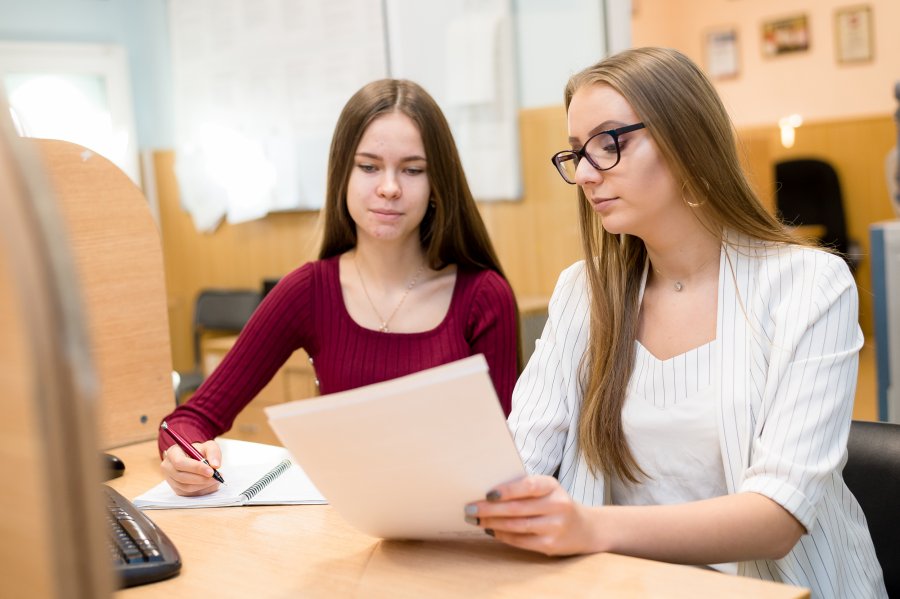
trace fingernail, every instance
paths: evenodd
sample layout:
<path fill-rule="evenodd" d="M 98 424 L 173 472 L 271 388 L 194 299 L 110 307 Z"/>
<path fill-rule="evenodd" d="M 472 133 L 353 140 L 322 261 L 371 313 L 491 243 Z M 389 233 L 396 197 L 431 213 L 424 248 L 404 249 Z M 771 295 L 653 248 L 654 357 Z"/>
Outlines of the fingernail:
<path fill-rule="evenodd" d="M 496 501 L 500 499 L 501 497 L 500 492 L 496 490 L 490 490 L 486 495 L 486 499 L 489 501 Z"/>
<path fill-rule="evenodd" d="M 473 504 L 469 504 L 465 506 L 465 515 L 468 516 L 476 516 L 478 513 L 478 509 L 477 505 Z"/>
<path fill-rule="evenodd" d="M 480 518 L 470 516 L 466 516 L 465 518 L 465 522 L 472 525 L 478 526 L 480 523 Z"/>
<path fill-rule="evenodd" d="M 494 537 L 495 535 L 494 530 L 489 528 L 487 528 L 483 531 L 489 536 Z"/>

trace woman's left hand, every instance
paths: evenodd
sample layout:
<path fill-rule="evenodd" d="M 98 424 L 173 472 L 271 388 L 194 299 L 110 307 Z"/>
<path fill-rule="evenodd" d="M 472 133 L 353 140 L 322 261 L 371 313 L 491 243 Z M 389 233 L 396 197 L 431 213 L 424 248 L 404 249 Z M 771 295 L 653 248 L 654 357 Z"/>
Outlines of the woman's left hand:
<path fill-rule="evenodd" d="M 590 509 L 573 501 L 555 478 L 548 476 L 528 476 L 496 487 L 487 494 L 487 499 L 468 504 L 465 508 L 466 521 L 485 529 L 486 533 L 509 545 L 550 555 L 569 555 L 603 550 L 596 546 Z"/>

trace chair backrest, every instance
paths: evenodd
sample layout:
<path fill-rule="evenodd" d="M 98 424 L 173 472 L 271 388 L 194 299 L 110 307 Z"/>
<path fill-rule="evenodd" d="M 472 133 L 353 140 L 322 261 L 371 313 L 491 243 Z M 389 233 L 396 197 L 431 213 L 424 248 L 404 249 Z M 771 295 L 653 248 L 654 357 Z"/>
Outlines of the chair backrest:
<path fill-rule="evenodd" d="M 784 222 L 794 225 L 822 225 L 825 231 L 821 238 L 822 242 L 844 255 L 848 253 L 849 245 L 841 189 L 837 173 L 829 163 L 815 159 L 794 159 L 779 162 L 775 164 L 776 202 L 779 214 Z"/>
<path fill-rule="evenodd" d="M 273 288 L 277 285 L 281 278 L 268 277 L 263 279 L 261 285 L 261 299 L 264 299 Z"/>
<path fill-rule="evenodd" d="M 250 318 L 261 301 L 261 293 L 255 290 L 235 289 L 206 289 L 199 292 L 195 305 L 194 320 L 194 341 L 195 363 L 198 367 L 201 359 L 200 344 L 204 333 L 210 331 L 234 333 L 239 333 Z"/>
<path fill-rule="evenodd" d="M 548 308 L 549 298 L 542 296 L 522 296 L 517 298 L 520 318 L 520 340 L 523 365 L 527 363 L 534 351 L 536 340 L 540 338 L 548 318 Z"/>
<path fill-rule="evenodd" d="M 881 422 L 852 421 L 848 445 L 848 461 L 843 472 L 845 482 L 862 507 L 884 575 L 888 595 L 900 597 L 900 425 Z"/>

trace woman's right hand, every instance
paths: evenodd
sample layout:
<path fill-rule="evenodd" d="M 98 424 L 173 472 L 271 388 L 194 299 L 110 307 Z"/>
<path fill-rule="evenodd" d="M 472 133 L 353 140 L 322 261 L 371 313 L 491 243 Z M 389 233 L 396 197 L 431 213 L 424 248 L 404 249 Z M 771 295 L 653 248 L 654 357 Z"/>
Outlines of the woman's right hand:
<path fill-rule="evenodd" d="M 221 450 L 215 441 L 211 440 L 203 443 L 195 443 L 191 444 L 209 461 L 209 466 L 188 456 L 177 444 L 173 444 L 165 450 L 161 467 L 166 480 L 177 495 L 188 496 L 195 496 L 209 494 L 219 489 L 220 483 L 213 478 L 213 468 L 218 469 L 221 465 Z"/>

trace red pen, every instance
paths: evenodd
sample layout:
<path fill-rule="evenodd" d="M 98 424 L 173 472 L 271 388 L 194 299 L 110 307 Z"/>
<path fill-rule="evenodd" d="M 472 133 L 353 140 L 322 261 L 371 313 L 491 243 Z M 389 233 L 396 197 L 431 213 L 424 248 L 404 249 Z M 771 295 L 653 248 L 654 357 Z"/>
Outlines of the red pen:
<path fill-rule="evenodd" d="M 203 455 L 190 443 L 179 434 L 169 428 L 164 420 L 161 425 L 161 429 L 166 432 L 185 453 L 192 458 L 212 467 Z M 224 478 L 217 470 L 213 468 L 213 478 L 221 483 L 225 483 Z"/>

